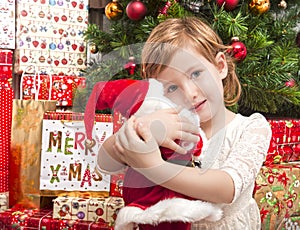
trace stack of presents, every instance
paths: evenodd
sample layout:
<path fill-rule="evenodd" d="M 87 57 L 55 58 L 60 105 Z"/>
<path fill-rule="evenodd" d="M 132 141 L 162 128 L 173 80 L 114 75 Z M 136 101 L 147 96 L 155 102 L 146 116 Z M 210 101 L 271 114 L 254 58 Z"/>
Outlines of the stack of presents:
<path fill-rule="evenodd" d="M 0 119 L 1 124 L 0 141 L 0 230 L 21 229 L 51 230 L 56 229 L 99 229 L 112 229 L 119 209 L 123 207 L 122 190 L 123 174 L 107 175 L 94 170 L 96 162 L 96 154 L 104 141 L 121 127 L 122 121 L 120 114 L 96 114 L 93 133 L 94 144 L 87 145 L 83 118 L 85 114 L 72 112 L 66 108 L 72 108 L 75 90 L 85 87 L 85 80 L 81 71 L 86 66 L 86 45 L 83 41 L 82 34 L 87 25 L 88 7 L 88 0 L 74 0 L 70 1 L 56 0 L 0 0 L 0 100 L 1 104 Z M 253 194 L 260 208 L 263 229 L 300 229 L 300 119 L 268 119 L 273 133 L 268 155 L 257 177 Z M 12 75 L 20 77 L 19 88 L 20 99 L 16 99 L 11 86 Z"/>

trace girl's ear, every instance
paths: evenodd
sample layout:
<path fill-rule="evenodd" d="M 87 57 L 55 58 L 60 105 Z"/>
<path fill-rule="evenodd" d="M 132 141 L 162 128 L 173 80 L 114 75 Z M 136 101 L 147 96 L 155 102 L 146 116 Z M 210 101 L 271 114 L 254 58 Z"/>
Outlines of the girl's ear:
<path fill-rule="evenodd" d="M 218 52 L 215 58 L 217 64 L 217 68 L 220 76 L 222 80 L 223 79 L 226 78 L 226 77 L 228 73 L 228 66 L 226 61 L 226 57 L 224 53 L 223 52 L 219 52 L 219 54 Z"/>

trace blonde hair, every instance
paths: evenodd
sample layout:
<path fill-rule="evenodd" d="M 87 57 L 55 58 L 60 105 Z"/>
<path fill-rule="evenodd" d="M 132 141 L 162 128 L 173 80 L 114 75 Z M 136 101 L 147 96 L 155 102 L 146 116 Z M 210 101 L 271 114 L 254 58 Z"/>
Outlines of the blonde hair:
<path fill-rule="evenodd" d="M 224 94 L 224 101 L 227 106 L 234 105 L 239 99 L 241 92 L 241 86 L 235 71 L 235 65 L 233 59 L 226 51 L 231 46 L 225 46 L 219 36 L 205 23 L 196 17 L 185 17 L 183 18 L 173 18 L 165 20 L 155 27 L 148 38 L 142 52 L 142 75 L 144 78 L 155 77 L 167 67 L 176 51 L 175 47 L 183 48 L 189 46 L 193 48 L 214 65 L 217 66 L 215 57 L 218 52 L 224 52 L 228 67 L 228 76 L 223 80 Z"/>

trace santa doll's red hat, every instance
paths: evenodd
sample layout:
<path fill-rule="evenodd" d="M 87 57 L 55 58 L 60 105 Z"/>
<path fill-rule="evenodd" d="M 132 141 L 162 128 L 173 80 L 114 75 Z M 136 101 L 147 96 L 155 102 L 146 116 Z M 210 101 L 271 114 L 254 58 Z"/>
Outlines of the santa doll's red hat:
<path fill-rule="evenodd" d="M 111 110 L 119 112 L 126 118 L 128 118 L 137 111 L 141 104 L 142 104 L 149 87 L 149 82 L 145 80 L 121 79 L 118 80 L 97 82 L 94 87 L 90 95 L 85 109 L 84 118 L 85 127 L 88 140 L 92 140 L 92 133 L 94 124 L 95 112 L 97 110 L 111 109 Z"/>

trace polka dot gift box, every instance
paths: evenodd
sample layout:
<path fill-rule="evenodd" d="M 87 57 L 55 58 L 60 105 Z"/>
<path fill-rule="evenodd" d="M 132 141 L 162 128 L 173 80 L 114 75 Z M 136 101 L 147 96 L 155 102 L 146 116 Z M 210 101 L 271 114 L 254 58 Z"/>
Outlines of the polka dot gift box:
<path fill-rule="evenodd" d="M 10 148 L 11 140 L 11 133 L 12 113 L 13 91 L 8 82 L 7 77 L 0 74 L 0 102 L 1 106 L 0 117 L 0 123 L 1 127 L 0 132 L 0 193 L 8 191 L 8 177 Z"/>

